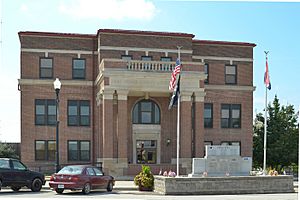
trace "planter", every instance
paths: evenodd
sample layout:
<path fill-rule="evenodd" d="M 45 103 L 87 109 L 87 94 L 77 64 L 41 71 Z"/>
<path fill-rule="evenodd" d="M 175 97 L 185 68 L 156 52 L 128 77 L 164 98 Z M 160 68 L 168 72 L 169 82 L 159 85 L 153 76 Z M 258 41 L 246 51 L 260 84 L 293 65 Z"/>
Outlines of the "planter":
<path fill-rule="evenodd" d="M 140 185 L 139 185 L 138 189 L 139 187 L 139 191 L 153 191 L 153 188 L 144 187 Z"/>

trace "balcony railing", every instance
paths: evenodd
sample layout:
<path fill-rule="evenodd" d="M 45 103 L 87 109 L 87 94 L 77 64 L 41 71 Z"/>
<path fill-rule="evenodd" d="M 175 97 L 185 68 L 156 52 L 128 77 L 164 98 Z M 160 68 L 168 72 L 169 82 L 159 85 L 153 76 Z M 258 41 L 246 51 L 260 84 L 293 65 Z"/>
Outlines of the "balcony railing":
<path fill-rule="evenodd" d="M 150 61 L 132 60 L 128 61 L 119 59 L 102 59 L 102 60 L 99 67 L 100 71 L 103 71 L 105 67 L 106 68 L 121 68 L 133 71 L 157 71 L 166 72 L 173 71 L 173 70 L 175 67 L 175 62 L 152 61 Z"/>
<path fill-rule="evenodd" d="M 170 62 L 154 61 L 146 61 L 134 60 L 130 60 L 132 61 L 128 61 L 127 65 L 127 69 L 129 70 L 140 71 L 173 71 L 173 70 L 175 67 L 175 63 Z"/>

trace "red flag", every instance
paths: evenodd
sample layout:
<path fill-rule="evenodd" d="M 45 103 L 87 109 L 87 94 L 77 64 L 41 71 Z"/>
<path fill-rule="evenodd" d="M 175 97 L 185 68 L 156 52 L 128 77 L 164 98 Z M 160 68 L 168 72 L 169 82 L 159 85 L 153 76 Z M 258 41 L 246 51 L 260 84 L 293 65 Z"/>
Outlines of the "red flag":
<path fill-rule="evenodd" d="M 264 76 L 264 83 L 269 90 L 271 89 L 271 84 L 269 74 L 268 65 L 268 61 L 266 57 L 266 68 Z"/>

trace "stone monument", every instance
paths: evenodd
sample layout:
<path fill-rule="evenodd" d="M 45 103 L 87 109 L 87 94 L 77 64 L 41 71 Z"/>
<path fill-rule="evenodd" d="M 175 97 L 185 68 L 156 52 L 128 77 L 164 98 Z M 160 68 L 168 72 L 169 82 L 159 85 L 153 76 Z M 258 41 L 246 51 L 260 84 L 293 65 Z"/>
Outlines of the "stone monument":
<path fill-rule="evenodd" d="M 206 154 L 204 158 L 193 158 L 192 169 L 192 174 L 189 174 L 189 177 L 210 176 L 210 177 L 225 176 L 248 176 L 252 168 L 252 157 L 240 157 L 240 146 L 233 146 L 211 145 L 206 145 Z"/>

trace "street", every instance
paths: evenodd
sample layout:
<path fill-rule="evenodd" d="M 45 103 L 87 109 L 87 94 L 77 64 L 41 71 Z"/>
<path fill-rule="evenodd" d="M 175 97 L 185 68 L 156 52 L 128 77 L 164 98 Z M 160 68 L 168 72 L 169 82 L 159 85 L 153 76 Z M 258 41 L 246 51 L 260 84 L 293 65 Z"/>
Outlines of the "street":
<path fill-rule="evenodd" d="M 220 200 L 218 199 L 227 200 L 296 200 L 299 193 L 275 194 L 255 194 L 233 195 L 205 195 L 175 196 L 168 196 L 160 195 L 156 193 L 152 192 L 126 191 L 118 190 L 112 191 L 114 192 L 98 191 L 92 192 L 88 195 L 83 195 L 80 191 L 76 192 L 67 191 L 60 195 L 49 189 L 44 189 L 40 192 L 34 193 L 27 189 L 22 189 L 18 192 L 14 192 L 10 189 L 3 188 L 0 192 L 1 200 L 4 199 L 54 199 L 52 198 L 59 199 L 73 198 L 90 199 L 90 198 L 97 199 L 109 199 L 142 200 L 160 200 L 164 199 L 169 200 L 177 199 L 184 200 L 197 200 L 201 199 L 206 200 Z"/>

